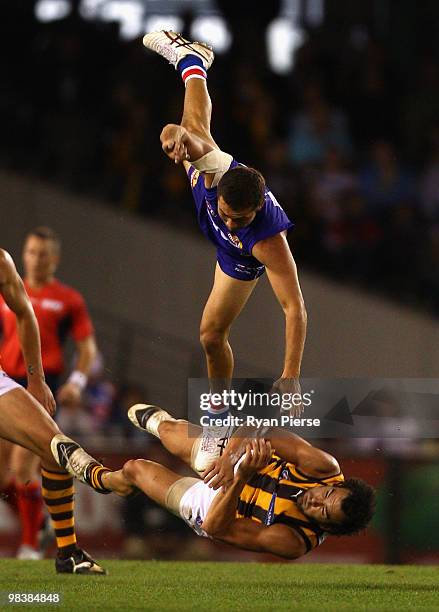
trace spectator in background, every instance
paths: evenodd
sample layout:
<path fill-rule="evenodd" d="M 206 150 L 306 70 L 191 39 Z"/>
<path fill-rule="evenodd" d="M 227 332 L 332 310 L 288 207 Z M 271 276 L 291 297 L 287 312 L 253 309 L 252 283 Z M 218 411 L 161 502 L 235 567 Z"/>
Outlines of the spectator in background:
<path fill-rule="evenodd" d="M 436 57 L 432 54 L 421 59 L 417 71 L 409 72 L 408 93 L 403 106 L 402 115 L 401 130 L 405 139 L 405 148 L 411 159 L 417 162 L 422 161 L 429 144 L 429 137 L 431 130 L 437 123 L 439 103 L 439 70 Z"/>
<path fill-rule="evenodd" d="M 357 180 L 355 176 L 347 167 L 347 165 L 340 152 L 336 147 L 332 146 L 326 150 L 322 168 L 316 174 L 311 196 L 313 200 L 315 209 L 324 220 L 329 221 L 335 221 L 340 215 L 339 199 L 346 193 L 353 191 L 357 185 Z"/>
<path fill-rule="evenodd" d="M 399 203 L 415 197 L 415 184 L 411 175 L 401 165 L 394 147 L 391 143 L 385 140 L 379 140 L 372 145 L 370 152 L 370 159 L 360 171 L 359 178 L 360 190 L 368 205 L 369 210 L 380 215 L 386 212 Z"/>
<path fill-rule="evenodd" d="M 269 176 L 270 184 L 273 192 L 277 194 L 285 211 L 293 216 L 297 215 L 297 211 L 300 201 L 298 197 L 298 177 L 294 167 L 289 164 L 287 147 L 285 142 L 280 139 L 273 139 L 266 152 L 265 167 L 267 176 Z"/>
<path fill-rule="evenodd" d="M 425 219 L 436 224 L 439 224 L 439 124 L 436 124 L 430 135 L 431 142 L 430 153 L 420 179 L 420 190 L 421 208 Z"/>
<path fill-rule="evenodd" d="M 382 233 L 378 224 L 366 211 L 365 203 L 357 190 L 347 190 L 340 193 L 337 202 L 337 215 L 333 219 L 328 218 L 326 229 L 323 237 L 327 258 L 327 265 L 330 271 L 340 277 L 354 280 L 359 275 L 366 280 L 373 280 L 377 271 L 377 255 Z"/>
<path fill-rule="evenodd" d="M 289 136 L 289 142 L 290 160 L 296 164 L 319 164 L 323 162 L 328 148 L 335 147 L 346 157 L 350 157 L 352 150 L 351 140 L 346 117 L 342 111 L 331 108 L 323 96 L 320 85 L 316 81 L 312 81 L 304 87 L 304 100 L 303 109 L 292 118 Z"/>

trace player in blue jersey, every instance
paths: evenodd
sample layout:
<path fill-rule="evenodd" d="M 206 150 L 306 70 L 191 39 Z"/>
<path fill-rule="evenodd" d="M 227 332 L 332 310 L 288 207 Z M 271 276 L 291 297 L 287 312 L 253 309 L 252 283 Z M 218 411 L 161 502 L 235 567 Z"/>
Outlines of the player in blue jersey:
<path fill-rule="evenodd" d="M 161 134 L 162 149 L 172 161 L 183 164 L 188 175 L 196 205 L 198 221 L 203 233 L 217 248 L 217 262 L 213 287 L 203 312 L 200 330 L 201 342 L 206 355 L 208 374 L 213 392 L 227 387 L 233 373 L 233 354 L 228 340 L 231 327 L 243 308 L 264 271 L 284 312 L 286 320 L 286 341 L 284 365 L 280 378 L 275 384 L 279 391 L 300 391 L 298 380 L 306 332 L 306 312 L 297 274 L 297 269 L 285 235 L 292 224 L 258 171 L 239 163 L 229 154 L 221 151 L 211 135 L 210 128 L 212 106 L 207 87 L 207 70 L 211 67 L 214 57 L 213 51 L 205 44 L 187 41 L 172 30 L 146 34 L 142 42 L 146 47 L 166 58 L 179 72 L 185 84 L 184 112 L 180 125 L 167 124 Z M 220 446 L 218 440 L 226 435 L 225 428 L 211 428 L 205 431 L 197 456 L 196 469 L 202 471 L 219 460 Z M 227 412 L 226 406 L 212 406 L 212 416 L 218 416 Z"/>

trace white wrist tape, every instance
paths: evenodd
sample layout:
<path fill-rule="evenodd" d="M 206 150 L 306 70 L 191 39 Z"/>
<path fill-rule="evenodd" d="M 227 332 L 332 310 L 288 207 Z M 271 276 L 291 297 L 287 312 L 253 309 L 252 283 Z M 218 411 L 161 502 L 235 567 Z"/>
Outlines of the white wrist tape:
<path fill-rule="evenodd" d="M 68 383 L 71 383 L 77 385 L 81 390 L 82 391 L 86 387 L 88 379 L 87 375 L 77 370 L 74 370 L 70 375 L 67 380 Z"/>
<path fill-rule="evenodd" d="M 229 154 L 218 149 L 214 149 L 197 160 L 190 162 L 198 171 L 216 175 L 217 174 L 223 175 L 230 167 L 233 157 Z"/>

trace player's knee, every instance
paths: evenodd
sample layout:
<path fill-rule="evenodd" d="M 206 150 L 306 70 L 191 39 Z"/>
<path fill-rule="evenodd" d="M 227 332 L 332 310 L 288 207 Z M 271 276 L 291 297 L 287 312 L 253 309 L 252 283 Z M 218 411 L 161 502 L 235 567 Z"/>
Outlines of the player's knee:
<path fill-rule="evenodd" d="M 131 459 L 125 463 L 122 469 L 123 476 L 131 483 L 134 484 L 142 471 L 149 462 L 147 460 L 137 459 Z"/>
<path fill-rule="evenodd" d="M 200 341 L 204 349 L 207 354 L 214 354 L 221 350 L 224 346 L 227 341 L 227 332 L 215 329 L 203 328 L 203 326 L 200 330 Z"/>

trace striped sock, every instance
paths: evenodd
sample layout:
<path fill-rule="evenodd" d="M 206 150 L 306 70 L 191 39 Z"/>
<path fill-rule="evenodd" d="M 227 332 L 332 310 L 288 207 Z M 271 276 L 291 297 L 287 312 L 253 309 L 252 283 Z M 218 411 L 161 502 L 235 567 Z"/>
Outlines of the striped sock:
<path fill-rule="evenodd" d="M 59 557 L 69 557 L 77 548 L 73 513 L 74 509 L 74 492 L 73 477 L 66 472 L 54 472 L 42 468 L 42 494 L 51 518 L 57 543 Z"/>
<path fill-rule="evenodd" d="M 194 55 L 188 55 L 181 59 L 177 66 L 177 69 L 180 73 L 184 83 L 186 87 L 186 85 L 189 80 L 193 78 L 207 80 L 207 73 L 200 58 Z"/>
<path fill-rule="evenodd" d="M 41 495 L 40 486 L 40 482 L 31 482 L 28 484 L 16 484 L 17 503 L 22 531 L 21 542 L 22 545 L 27 545 L 35 549 L 38 549 L 38 532 L 40 528 L 43 514 L 43 503 Z"/>
<path fill-rule="evenodd" d="M 102 479 L 103 474 L 110 472 L 111 470 L 107 468 L 96 462 L 88 467 L 85 475 L 85 479 L 88 484 L 97 492 L 104 494 L 112 493 L 111 491 L 104 486 Z"/>

